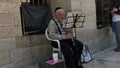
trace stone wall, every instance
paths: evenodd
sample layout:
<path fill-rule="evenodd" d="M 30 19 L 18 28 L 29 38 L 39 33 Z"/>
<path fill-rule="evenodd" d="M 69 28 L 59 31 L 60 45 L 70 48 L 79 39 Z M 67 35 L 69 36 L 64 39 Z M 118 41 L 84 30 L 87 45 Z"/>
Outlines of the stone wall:
<path fill-rule="evenodd" d="M 44 35 L 39 35 L 27 36 L 23 36 L 22 33 L 21 19 L 20 14 L 20 3 L 19 1 L 21 0 L 0 0 L 0 68 L 18 68 L 25 65 L 32 63 L 38 62 L 41 59 L 46 59 L 50 58 L 51 54 L 51 47 L 48 41 L 46 40 Z"/>

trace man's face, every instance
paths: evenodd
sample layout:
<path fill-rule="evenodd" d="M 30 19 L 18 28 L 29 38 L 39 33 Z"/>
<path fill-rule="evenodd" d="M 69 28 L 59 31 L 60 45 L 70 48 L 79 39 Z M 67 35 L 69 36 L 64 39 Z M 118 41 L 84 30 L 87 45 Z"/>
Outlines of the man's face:
<path fill-rule="evenodd" d="M 56 11 L 55 15 L 57 20 L 59 21 L 63 21 L 63 20 L 65 17 L 65 13 L 63 9 L 60 9 Z"/>

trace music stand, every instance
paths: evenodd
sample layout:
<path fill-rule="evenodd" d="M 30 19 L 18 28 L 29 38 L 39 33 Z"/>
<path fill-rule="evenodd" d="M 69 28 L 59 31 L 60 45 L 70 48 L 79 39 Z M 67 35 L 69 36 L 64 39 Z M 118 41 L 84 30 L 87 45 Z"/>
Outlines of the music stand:
<path fill-rule="evenodd" d="M 82 12 L 79 16 L 79 14 L 74 15 L 73 13 L 67 16 L 66 17 L 66 22 L 65 27 L 68 28 L 73 28 L 73 39 L 76 39 L 77 38 L 76 33 L 76 28 L 80 28 L 83 27 L 84 22 L 85 18 L 86 17 L 82 15 Z"/>

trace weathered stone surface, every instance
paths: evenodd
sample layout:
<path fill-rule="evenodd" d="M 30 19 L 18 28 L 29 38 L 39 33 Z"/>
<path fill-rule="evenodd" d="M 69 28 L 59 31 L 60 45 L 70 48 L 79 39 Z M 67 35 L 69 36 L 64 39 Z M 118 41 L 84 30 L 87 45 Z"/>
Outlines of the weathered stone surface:
<path fill-rule="evenodd" d="M 20 36 L 22 35 L 22 31 L 21 26 L 17 26 L 13 27 L 0 27 L 0 33 L 1 31 L 0 38 L 7 38 L 11 37 Z"/>
<path fill-rule="evenodd" d="M 12 14 L 8 14 L 2 13 L 4 14 L 0 14 L 0 26 L 13 26 L 14 24 L 14 15 Z"/>
<path fill-rule="evenodd" d="M 3 65 L 11 63 L 10 62 L 10 58 L 9 54 L 10 56 L 9 51 L 2 51 L 4 52 L 0 52 L 0 65 Z"/>
<path fill-rule="evenodd" d="M 30 43 L 30 37 L 28 36 L 24 37 L 16 37 L 16 47 L 19 48 L 28 47 L 32 46 Z"/>
<path fill-rule="evenodd" d="M 13 50 L 10 51 L 10 54 L 11 62 L 15 64 L 16 67 L 20 67 L 34 62 L 37 62 L 41 59 L 46 59 L 51 58 L 51 51 L 52 51 L 50 46 L 47 44 L 43 46 L 36 46 L 28 48 L 21 48 Z"/>
<path fill-rule="evenodd" d="M 46 40 L 44 35 L 32 35 L 34 36 L 29 36 L 21 37 L 23 36 L 17 37 L 16 38 L 16 42 L 17 46 L 16 44 L 17 48 L 29 47 L 38 46 L 44 46 L 42 45 L 50 43 L 50 41 Z"/>
<path fill-rule="evenodd" d="M 33 63 L 33 60 L 31 59 L 26 59 L 28 60 L 24 60 L 19 62 L 14 63 L 16 68 L 23 68 L 23 66 L 28 65 Z"/>
<path fill-rule="evenodd" d="M 109 48 L 94 55 L 92 56 L 94 56 L 94 60 L 93 61 L 86 64 L 84 64 L 84 68 L 119 68 L 120 66 L 120 59 L 118 59 L 120 54 L 120 53 L 116 52 L 113 51 L 114 47 L 110 47 L 112 48 Z"/>
<path fill-rule="evenodd" d="M 82 6 L 80 1 L 73 1 L 71 2 L 72 8 L 71 6 L 72 10 L 73 11 L 82 11 Z"/>
<path fill-rule="evenodd" d="M 0 2 L 8 2 L 10 0 L 0 0 Z"/>
<path fill-rule="evenodd" d="M 4 2 L 0 2 L 0 13 L 8 13 L 8 3 Z"/>
<path fill-rule="evenodd" d="M 16 45 L 15 38 L 8 38 L 4 39 L 0 39 L 0 51 L 5 51 L 12 50 L 16 48 Z"/>
<path fill-rule="evenodd" d="M 8 33 L 8 28 L 6 27 L 0 27 L 0 31 L 1 33 L 0 34 L 0 38 L 2 38 L 9 37 L 7 31 Z"/>
<path fill-rule="evenodd" d="M 30 44 L 34 46 L 35 45 L 37 45 L 42 44 L 40 46 L 44 45 L 45 44 L 50 42 L 46 39 L 45 35 L 33 35 L 35 36 L 31 36 L 30 39 Z"/>
<path fill-rule="evenodd" d="M 22 28 L 21 22 L 21 18 L 20 14 L 14 14 L 14 18 L 13 16 L 14 20 L 14 25 L 17 26 L 21 26 Z"/>
<path fill-rule="evenodd" d="M 13 64 L 8 64 L 0 66 L 0 68 L 16 68 L 14 64 L 12 63 Z"/>
<path fill-rule="evenodd" d="M 16 37 L 17 36 L 22 36 L 22 26 L 14 26 L 14 27 L 10 29 L 13 29 L 9 31 L 13 31 L 13 35 Z"/>
<path fill-rule="evenodd" d="M 10 52 L 10 56 L 11 60 L 13 63 L 17 63 L 22 61 L 32 59 L 31 56 L 31 49 L 29 48 L 22 48 L 18 49 L 12 50 Z"/>
<path fill-rule="evenodd" d="M 19 0 L 6 0 L 10 2 L 15 2 L 19 3 L 21 1 Z"/>
<path fill-rule="evenodd" d="M 7 9 L 9 13 L 20 13 L 20 4 L 18 3 L 8 3 L 7 6 L 8 4 L 8 9 Z M 13 11 L 13 9 L 14 9 L 14 10 Z"/>
<path fill-rule="evenodd" d="M 51 57 L 51 53 L 52 49 L 51 51 L 51 46 L 48 45 L 50 44 L 47 44 L 43 46 L 36 46 L 31 48 L 32 50 L 32 54 L 31 52 L 34 63 L 35 62 L 40 60 L 41 59 L 47 59 L 51 58 L 50 55 Z"/>

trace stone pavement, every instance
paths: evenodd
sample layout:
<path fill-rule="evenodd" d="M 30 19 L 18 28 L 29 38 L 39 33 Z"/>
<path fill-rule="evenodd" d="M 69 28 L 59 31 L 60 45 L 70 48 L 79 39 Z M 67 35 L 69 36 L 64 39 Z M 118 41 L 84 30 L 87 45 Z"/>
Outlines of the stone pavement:
<path fill-rule="evenodd" d="M 94 55 L 94 60 L 93 61 L 83 65 L 85 66 L 83 67 L 88 68 L 120 68 L 120 52 L 115 52 L 112 50 L 116 47 L 112 47 L 110 48 L 105 50 L 101 52 Z"/>
<path fill-rule="evenodd" d="M 98 53 L 93 56 L 94 58 L 94 60 L 88 63 L 84 64 L 83 63 L 84 68 L 120 68 L 120 52 L 115 52 L 112 50 L 116 47 L 113 47 L 109 48 L 103 51 Z M 21 68 L 39 68 L 38 65 L 39 64 L 34 64 L 32 65 L 31 65 L 23 67 Z"/>

